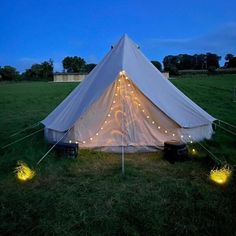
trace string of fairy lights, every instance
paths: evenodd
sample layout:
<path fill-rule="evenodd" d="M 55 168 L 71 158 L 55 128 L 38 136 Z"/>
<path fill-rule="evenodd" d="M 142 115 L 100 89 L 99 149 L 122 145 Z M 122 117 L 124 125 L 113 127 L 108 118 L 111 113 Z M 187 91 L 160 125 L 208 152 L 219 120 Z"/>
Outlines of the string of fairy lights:
<path fill-rule="evenodd" d="M 132 95 L 136 101 L 137 107 L 139 108 L 140 112 L 144 114 L 144 116 L 148 122 L 150 122 L 153 126 L 157 128 L 159 132 L 163 132 L 164 134 L 172 136 L 173 138 L 185 140 L 192 144 L 193 142 L 191 135 L 184 135 L 182 134 L 180 135 L 165 127 L 163 127 L 154 120 L 142 104 L 138 98 L 138 96 L 135 92 L 133 87 L 134 87 L 128 76 L 126 74 L 124 70 L 123 70 L 119 72 L 118 84 L 116 81 L 116 85 L 115 92 L 112 99 L 112 104 L 109 111 L 106 115 L 102 125 L 94 134 L 94 135 L 82 140 L 74 140 L 76 141 L 69 140 L 69 143 L 75 142 L 73 143 L 79 144 L 77 143 L 85 144 L 93 142 L 96 137 L 100 135 L 100 132 L 104 130 L 105 126 L 109 124 L 110 123 L 113 116 L 114 111 L 114 107 L 117 103 L 119 99 L 123 99 L 122 92 L 121 94 L 121 89 L 124 88 L 126 89 L 126 84 L 128 88 L 128 94 Z M 192 149 L 193 154 L 195 151 L 195 149 Z"/>

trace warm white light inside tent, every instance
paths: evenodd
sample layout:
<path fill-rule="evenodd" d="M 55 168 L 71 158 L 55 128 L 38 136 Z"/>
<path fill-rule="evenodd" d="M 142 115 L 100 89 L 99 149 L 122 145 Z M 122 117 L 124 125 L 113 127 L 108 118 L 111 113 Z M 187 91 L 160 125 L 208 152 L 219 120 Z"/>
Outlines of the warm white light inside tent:
<path fill-rule="evenodd" d="M 128 80 L 128 76 L 126 76 L 126 80 Z"/>
<path fill-rule="evenodd" d="M 140 102 L 138 105 L 139 106 L 141 106 Z"/>
<path fill-rule="evenodd" d="M 116 96 L 118 96 L 117 92 L 115 95 Z"/>
<path fill-rule="evenodd" d="M 143 112 L 145 112 L 144 108 L 142 111 Z"/>
<path fill-rule="evenodd" d="M 113 103 L 115 104 L 116 102 L 114 99 Z"/>
<path fill-rule="evenodd" d="M 128 84 L 129 87 L 132 85 Z"/>

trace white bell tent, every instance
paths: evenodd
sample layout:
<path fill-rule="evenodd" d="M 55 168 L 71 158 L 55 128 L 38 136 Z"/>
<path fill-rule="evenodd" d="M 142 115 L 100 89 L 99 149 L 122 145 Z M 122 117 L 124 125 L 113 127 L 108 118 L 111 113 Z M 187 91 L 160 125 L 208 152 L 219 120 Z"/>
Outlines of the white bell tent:
<path fill-rule="evenodd" d="M 80 148 L 91 148 L 113 152 L 121 152 L 121 146 L 126 152 L 145 151 L 151 151 L 163 148 L 164 142 L 173 140 L 185 142 L 193 142 L 211 138 L 213 132 L 212 127 L 212 123 L 215 119 L 192 101 L 181 92 L 160 73 L 142 53 L 135 43 L 125 34 L 112 48 L 100 63 L 96 66 L 82 83 L 75 88 L 67 98 L 41 122 L 45 125 L 45 137 L 50 142 L 66 142 L 79 143 Z"/>

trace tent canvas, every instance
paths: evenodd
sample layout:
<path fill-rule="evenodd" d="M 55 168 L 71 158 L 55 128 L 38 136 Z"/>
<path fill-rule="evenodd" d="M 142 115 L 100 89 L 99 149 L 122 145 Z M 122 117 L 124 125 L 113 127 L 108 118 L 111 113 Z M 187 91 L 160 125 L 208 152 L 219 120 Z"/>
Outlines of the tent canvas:
<path fill-rule="evenodd" d="M 59 141 L 64 134 L 63 142 L 70 142 L 79 143 L 81 148 L 94 148 L 109 151 L 120 152 L 120 147 L 124 146 L 126 151 L 130 152 L 137 151 L 148 151 L 163 148 L 164 142 L 172 140 L 179 140 L 186 142 L 199 141 L 206 138 L 209 139 L 213 132 L 212 127 L 212 123 L 215 119 L 187 97 L 165 78 L 162 75 L 142 53 L 135 43 L 125 34 L 113 47 L 99 64 L 94 68 L 83 82 L 75 88 L 67 98 L 41 122 L 45 125 L 45 136 L 48 141 Z"/>

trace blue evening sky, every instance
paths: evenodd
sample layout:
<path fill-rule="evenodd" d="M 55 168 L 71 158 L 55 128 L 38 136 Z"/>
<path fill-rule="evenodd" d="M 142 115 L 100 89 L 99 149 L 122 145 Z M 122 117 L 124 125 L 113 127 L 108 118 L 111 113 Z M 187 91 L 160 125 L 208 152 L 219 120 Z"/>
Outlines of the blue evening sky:
<path fill-rule="evenodd" d="M 155 0 L 137 1 L 127 0 L 102 0 L 98 1 L 62 0 L 0 0 L 0 66 L 9 65 L 15 66 L 20 72 L 31 65 L 52 58 L 55 64 L 55 70 L 60 71 L 62 67 L 61 62 L 65 56 L 81 56 L 89 63 L 98 63 L 114 43 L 126 32 L 140 46 L 142 51 L 149 59 L 162 61 L 164 56 L 171 54 L 190 53 L 188 54 L 211 52 L 217 53 L 223 57 L 227 53 L 232 53 L 236 55 L 236 0 L 169 0 L 163 1 Z"/>

